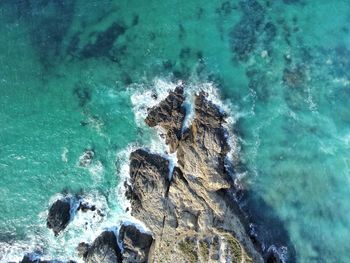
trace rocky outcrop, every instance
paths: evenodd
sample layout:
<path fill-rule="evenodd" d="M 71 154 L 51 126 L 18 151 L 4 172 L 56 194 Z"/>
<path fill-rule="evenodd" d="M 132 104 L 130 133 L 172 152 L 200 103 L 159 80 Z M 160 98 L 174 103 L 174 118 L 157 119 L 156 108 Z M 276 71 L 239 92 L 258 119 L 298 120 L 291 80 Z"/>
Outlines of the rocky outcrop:
<path fill-rule="evenodd" d="M 79 254 L 81 255 L 86 263 L 122 263 L 122 258 L 120 249 L 118 245 L 116 235 L 111 231 L 104 231 L 95 239 L 91 246 L 85 243 L 79 244 L 78 249 Z"/>
<path fill-rule="evenodd" d="M 47 219 L 47 227 L 53 230 L 53 231 L 56 237 L 60 232 L 66 228 L 71 218 L 70 212 L 71 208 L 71 203 L 69 198 L 63 198 L 54 202 L 50 208 L 49 211 Z"/>
<path fill-rule="evenodd" d="M 123 224 L 119 231 L 119 240 L 122 244 L 123 248 L 122 259 L 123 257 L 123 263 L 144 263 L 148 262 L 148 257 L 150 248 L 152 244 L 153 240 L 152 236 L 149 234 L 141 232 L 138 228 L 133 225 L 125 225 Z"/>
<path fill-rule="evenodd" d="M 233 183 L 226 169 L 226 156 L 230 149 L 228 142 L 228 135 L 223 125 L 225 121 L 225 114 L 215 105 L 208 100 L 204 91 L 195 96 L 195 115 L 189 128 L 182 133 L 178 133 L 175 141 L 166 136 L 166 142 L 170 148 L 170 152 L 176 151 L 178 163 L 174 169 L 169 170 L 169 162 L 165 157 L 140 149 L 133 152 L 130 157 L 130 183 L 126 194 L 131 203 L 131 214 L 136 218 L 142 221 L 152 232 L 154 239 L 152 247 L 149 253 L 149 262 L 263 262 L 262 258 L 250 239 L 242 222 L 241 216 L 233 200 Z M 179 87 L 157 106 L 151 109 L 145 122 L 151 126 L 159 126 L 168 134 L 173 134 L 175 127 L 181 131 L 184 119 L 183 103 L 184 101 L 183 88 Z"/>
<path fill-rule="evenodd" d="M 127 196 L 130 198 L 132 210 L 132 214 L 137 214 L 139 219 L 147 225 L 152 225 L 156 234 L 160 233 L 161 231 L 164 218 L 164 212 L 167 206 L 165 196 L 167 196 L 170 183 L 169 180 L 169 161 L 166 159 L 156 154 L 151 154 L 141 148 L 131 153 L 130 160 L 130 182 L 132 187 L 127 192 Z M 158 209 L 154 209 L 156 206 Z M 148 211 L 154 211 L 151 213 Z"/>
<path fill-rule="evenodd" d="M 97 237 L 91 245 L 87 243 L 83 242 L 78 245 L 77 250 L 79 256 L 84 259 L 84 262 L 89 263 L 144 263 L 148 262 L 148 259 L 150 248 L 153 242 L 152 235 L 142 232 L 134 225 L 122 224 L 119 231 L 118 237 L 117 239 L 113 231 L 104 231 Z M 118 240 L 122 247 L 122 251 L 119 246 Z"/>
<path fill-rule="evenodd" d="M 83 196 L 78 196 L 66 195 L 60 198 L 53 203 L 49 209 L 47 220 L 47 227 L 53 230 L 56 237 L 67 227 L 70 221 L 72 221 L 75 214 L 79 212 L 84 213 L 90 212 L 92 217 L 105 217 L 104 213 L 94 205 L 85 200 Z"/>
<path fill-rule="evenodd" d="M 175 90 L 170 92 L 167 98 L 159 103 L 159 105 L 153 107 L 148 110 L 148 115 L 145 121 L 150 127 L 160 126 L 165 132 L 166 142 L 169 146 L 170 153 L 175 152 L 178 146 L 181 136 L 182 126 L 185 116 L 185 109 L 183 105 L 184 100 L 185 100 L 183 88 L 182 86 L 178 86 Z"/>
<path fill-rule="evenodd" d="M 177 153 L 178 163 L 187 180 L 190 180 L 189 176 L 193 175 L 191 178 L 192 183 L 201 188 L 206 187 L 206 191 L 210 192 L 230 188 L 231 184 L 229 183 L 230 179 L 225 168 L 225 158 L 230 149 L 227 140 L 228 133 L 223 127 L 225 120 L 225 114 L 221 112 L 219 108 L 206 99 L 206 94 L 202 92 L 195 97 L 195 117 L 189 129 L 185 131 L 179 145 L 179 148 Z"/>

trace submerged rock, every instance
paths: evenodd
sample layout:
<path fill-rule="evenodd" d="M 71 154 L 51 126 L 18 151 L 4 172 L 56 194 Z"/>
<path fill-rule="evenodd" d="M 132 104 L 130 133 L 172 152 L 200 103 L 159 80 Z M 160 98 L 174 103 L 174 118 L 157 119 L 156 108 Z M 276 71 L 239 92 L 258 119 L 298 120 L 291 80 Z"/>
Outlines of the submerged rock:
<path fill-rule="evenodd" d="M 93 150 L 86 150 L 83 155 L 79 157 L 79 166 L 83 167 L 87 167 L 88 166 L 92 163 L 93 159 L 93 158 L 95 154 Z"/>
<path fill-rule="evenodd" d="M 243 14 L 239 22 L 234 26 L 230 35 L 231 39 L 231 48 L 235 55 L 239 60 L 246 61 L 254 50 L 256 45 L 257 39 L 263 27 L 262 26 L 265 19 L 265 11 L 262 5 L 256 0 L 247 0 L 245 1 L 240 1 L 240 8 Z"/>
<path fill-rule="evenodd" d="M 290 69 L 286 68 L 283 72 L 283 81 L 286 86 L 293 88 L 299 88 L 303 86 L 306 79 L 305 73 L 302 68 L 303 67 L 296 67 L 298 68 Z"/>
<path fill-rule="evenodd" d="M 152 235 L 145 233 L 141 232 L 136 226 L 132 225 L 127 225 L 123 224 L 120 229 L 119 234 L 119 240 L 122 244 L 123 248 L 123 252 L 122 255 L 124 263 L 144 263 L 148 262 L 148 257 L 149 251 L 153 241 Z"/>
<path fill-rule="evenodd" d="M 116 235 L 111 231 L 104 231 L 95 239 L 91 246 L 90 246 L 85 243 L 80 243 L 78 247 L 79 254 L 83 256 L 85 263 L 122 263 L 122 258 L 120 249 L 118 245 Z"/>
<path fill-rule="evenodd" d="M 70 215 L 71 207 L 71 200 L 68 198 L 64 198 L 58 200 L 53 203 L 49 210 L 48 216 L 47 219 L 47 227 L 53 230 L 53 231 L 56 237 L 62 230 L 64 230 L 67 226 L 71 218 L 71 213 Z"/>
<path fill-rule="evenodd" d="M 173 170 L 169 170 L 169 161 L 165 158 L 141 149 L 134 151 L 130 157 L 130 184 L 126 193 L 131 202 L 131 215 L 140 220 L 150 229 L 155 240 L 149 253 L 149 262 L 263 262 L 262 256 L 254 246 L 242 222 L 242 217 L 232 198 L 233 183 L 225 167 L 226 156 L 230 149 L 228 142 L 228 134 L 223 126 L 226 116 L 219 108 L 207 99 L 207 94 L 202 92 L 195 96 L 195 115 L 189 128 L 179 135 L 175 147 L 178 163 Z M 157 106 L 150 110 L 146 122 L 152 127 L 159 125 L 167 132 L 174 129 L 174 125 L 178 128 L 182 127 L 184 118 L 180 103 L 176 102 L 177 107 L 168 107 L 169 102 L 175 100 L 173 94 L 184 94 L 181 86 L 181 93 L 171 92 L 168 97 Z M 175 111 L 180 111 L 180 117 L 172 118 L 179 115 Z M 184 101 L 183 95 L 180 101 Z M 134 245 L 130 245 L 132 251 Z M 171 125 L 174 120 L 176 124 Z"/>

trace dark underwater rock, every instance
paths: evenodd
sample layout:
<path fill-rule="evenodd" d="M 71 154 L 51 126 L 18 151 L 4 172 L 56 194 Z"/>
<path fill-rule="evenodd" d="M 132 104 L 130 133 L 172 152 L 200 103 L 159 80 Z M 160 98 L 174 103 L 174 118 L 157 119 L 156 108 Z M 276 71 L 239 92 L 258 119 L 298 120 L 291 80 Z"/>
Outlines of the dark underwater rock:
<path fill-rule="evenodd" d="M 265 11 L 258 1 L 254 0 L 249 0 L 245 1 L 240 1 L 240 8 L 243 13 L 241 20 L 234 26 L 230 36 L 231 36 L 231 47 L 236 56 L 240 60 L 247 60 L 250 54 L 254 50 L 257 40 L 257 36 L 258 32 L 262 30 L 262 25 L 264 21 L 265 17 Z"/>
<path fill-rule="evenodd" d="M 292 69 L 287 68 L 284 70 L 283 75 L 283 83 L 289 87 L 294 88 L 302 87 L 305 83 L 304 83 L 306 79 L 305 73 L 302 67 L 297 67 L 295 68 L 290 68 Z"/>
<path fill-rule="evenodd" d="M 153 241 L 152 235 L 145 233 L 141 232 L 138 228 L 133 225 L 127 225 L 123 224 L 119 231 L 119 240 L 122 244 L 123 248 L 123 262 L 127 263 L 131 262 L 136 263 L 144 263 L 148 262 L 148 257 L 149 251 Z"/>
<path fill-rule="evenodd" d="M 69 198 L 64 198 L 58 200 L 53 203 L 49 210 L 49 212 L 47 220 L 47 227 L 53 230 L 53 231 L 56 237 L 62 230 L 64 230 L 67 226 L 71 218 L 70 209 L 71 211 L 71 203 Z"/>
<path fill-rule="evenodd" d="M 93 150 L 86 150 L 83 155 L 79 157 L 79 166 L 83 167 L 87 167 L 88 166 L 92 163 L 93 159 L 93 158 L 95 154 Z"/>
<path fill-rule="evenodd" d="M 97 33 L 97 35 L 96 39 L 94 43 L 90 43 L 85 46 L 80 53 L 81 57 L 86 59 L 94 57 L 102 57 L 100 56 L 110 57 L 109 52 L 112 48 L 114 43 L 119 36 L 125 33 L 126 29 L 126 27 L 119 23 L 114 22 L 106 31 L 105 31 Z"/>
<path fill-rule="evenodd" d="M 104 231 L 99 235 L 89 247 L 80 244 L 78 248 L 82 253 L 84 257 L 84 261 L 87 263 L 121 263 L 122 259 L 121 252 L 117 242 L 117 239 L 115 235 L 112 231 Z"/>
<path fill-rule="evenodd" d="M 28 37 L 39 60 L 42 65 L 44 70 L 47 70 L 61 60 L 62 51 L 64 48 L 66 38 L 74 17 L 76 8 L 75 7 L 77 1 L 51 0 L 1 0 L 0 3 L 2 10 L 11 10 L 10 17 L 19 23 L 25 25 L 27 31 Z M 4 4 L 10 6 L 3 6 Z"/>
<path fill-rule="evenodd" d="M 82 83 L 77 83 L 79 84 L 76 84 L 74 89 L 73 92 L 73 93 L 76 97 L 79 103 L 80 108 L 81 107 L 84 107 L 90 100 L 91 102 L 91 97 L 92 97 L 90 88 Z"/>

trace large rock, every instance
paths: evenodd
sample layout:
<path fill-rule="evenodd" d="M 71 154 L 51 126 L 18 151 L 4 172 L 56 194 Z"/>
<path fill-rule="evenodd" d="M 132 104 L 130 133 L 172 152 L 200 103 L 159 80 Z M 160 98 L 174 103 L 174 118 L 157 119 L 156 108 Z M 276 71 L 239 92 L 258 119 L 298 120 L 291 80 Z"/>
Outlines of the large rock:
<path fill-rule="evenodd" d="M 195 115 L 189 128 L 179 137 L 175 148 L 177 152 L 178 166 L 174 168 L 169 178 L 169 163 L 167 159 L 140 149 L 132 153 L 130 157 L 130 185 L 127 194 L 131 202 L 131 214 L 136 218 L 142 221 L 151 231 L 155 239 L 149 253 L 149 262 L 264 262 L 261 256 L 254 246 L 242 222 L 242 218 L 232 198 L 233 186 L 232 181 L 225 168 L 226 156 L 230 149 L 228 142 L 228 134 L 224 127 L 225 115 L 217 106 L 207 100 L 207 95 L 202 92 L 195 97 Z M 146 122 L 152 127 L 163 121 L 150 122 L 150 120 L 166 120 L 171 123 L 173 116 L 177 116 L 174 111 L 180 108 L 174 107 L 168 111 L 164 111 L 162 106 L 152 108 Z M 169 125 L 162 125 L 166 131 L 173 128 Z M 158 114 L 152 111 L 159 110 L 161 118 L 154 118 Z M 174 118 L 183 122 L 183 118 Z M 165 105 L 163 100 L 159 105 Z"/>
<path fill-rule="evenodd" d="M 156 154 L 149 153 L 147 150 L 139 149 L 131 153 L 130 158 L 130 180 L 131 186 L 127 192 L 127 195 L 130 200 L 132 208 L 131 214 L 147 224 L 153 226 L 152 232 L 160 233 L 163 224 L 164 218 L 167 214 L 167 205 L 166 198 L 169 188 L 169 174 L 170 172 L 168 160 Z"/>
<path fill-rule="evenodd" d="M 47 227 L 53 230 L 53 231 L 56 237 L 62 230 L 64 230 L 67 226 L 71 218 L 70 209 L 71 211 L 71 203 L 69 198 L 65 198 L 57 200 L 53 203 L 49 210 L 47 221 Z"/>
<path fill-rule="evenodd" d="M 83 256 L 86 263 L 122 263 L 122 258 L 120 249 L 118 245 L 116 235 L 111 231 L 104 231 L 95 239 L 91 246 L 85 246 L 86 251 L 84 251 Z M 80 244 L 78 249 L 82 247 Z"/>
<path fill-rule="evenodd" d="M 122 255 L 124 263 L 144 263 L 148 262 L 148 257 L 149 251 L 153 241 L 152 235 L 145 233 L 141 232 L 138 228 L 133 225 L 125 225 L 123 224 L 120 229 L 119 234 L 119 240 L 122 244 L 123 248 L 123 252 Z"/>
<path fill-rule="evenodd" d="M 175 152 L 178 146 L 179 141 L 181 137 L 182 127 L 185 116 L 185 109 L 183 103 L 185 99 L 182 85 L 175 88 L 175 90 L 170 92 L 166 99 L 160 102 L 159 105 L 153 107 L 148 110 L 148 115 L 145 121 L 150 127 L 160 126 L 165 132 L 166 136 L 166 142 L 169 146 L 171 153 Z"/>
<path fill-rule="evenodd" d="M 189 180 L 203 188 L 204 187 L 208 191 L 216 191 L 220 189 L 231 188 L 230 179 L 225 168 L 225 158 L 230 149 L 227 139 L 227 132 L 222 125 L 225 123 L 225 116 L 216 105 L 207 100 L 205 93 L 201 92 L 195 99 L 195 116 L 189 129 L 185 131 L 183 138 L 180 142 L 177 154 L 178 162 L 187 180 Z"/>

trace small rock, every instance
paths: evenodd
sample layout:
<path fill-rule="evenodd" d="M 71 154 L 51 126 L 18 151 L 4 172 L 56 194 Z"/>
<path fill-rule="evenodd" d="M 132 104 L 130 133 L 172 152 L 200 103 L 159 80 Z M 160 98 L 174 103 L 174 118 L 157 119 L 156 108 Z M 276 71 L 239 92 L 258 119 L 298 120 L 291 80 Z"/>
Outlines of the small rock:
<path fill-rule="evenodd" d="M 93 150 L 86 150 L 83 155 L 79 157 L 79 166 L 84 167 L 85 167 L 89 166 L 92 162 L 94 155 L 95 154 Z"/>
<path fill-rule="evenodd" d="M 82 202 L 79 204 L 78 211 L 81 210 L 82 212 L 86 212 L 90 210 L 90 211 L 94 211 L 96 210 L 96 206 L 94 205 L 90 205 L 90 204 L 86 202 Z"/>
<path fill-rule="evenodd" d="M 65 199 L 60 199 L 54 202 L 52 206 L 50 207 L 48 216 L 47 221 L 47 228 L 52 229 L 56 237 L 62 230 L 66 228 L 69 223 L 71 217 L 70 215 L 70 211 L 71 207 L 70 200 L 69 198 L 63 198 Z"/>

